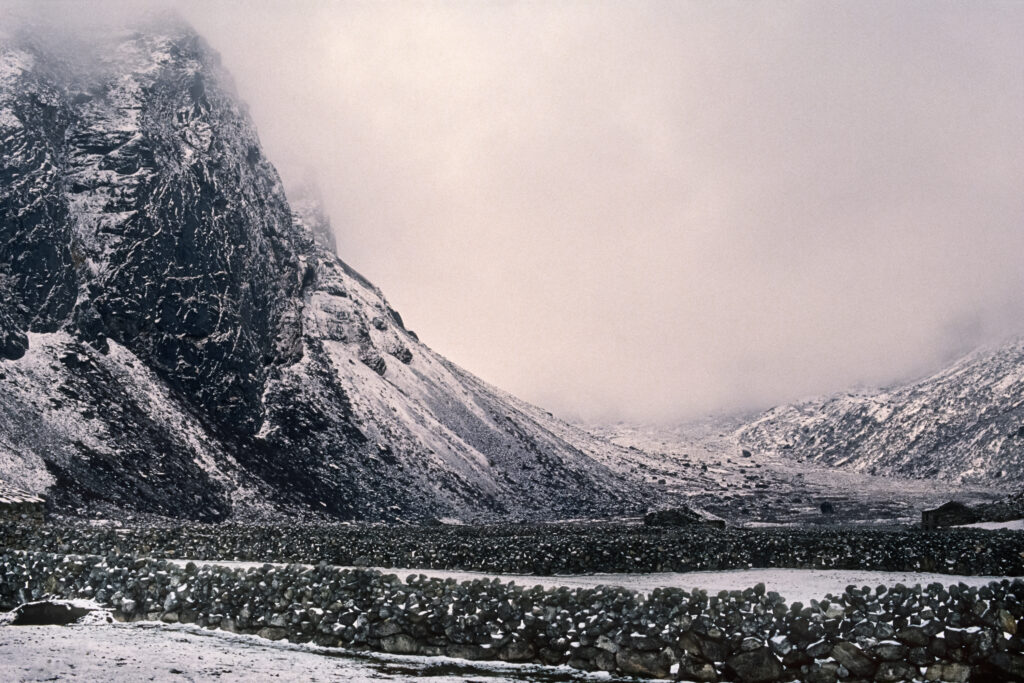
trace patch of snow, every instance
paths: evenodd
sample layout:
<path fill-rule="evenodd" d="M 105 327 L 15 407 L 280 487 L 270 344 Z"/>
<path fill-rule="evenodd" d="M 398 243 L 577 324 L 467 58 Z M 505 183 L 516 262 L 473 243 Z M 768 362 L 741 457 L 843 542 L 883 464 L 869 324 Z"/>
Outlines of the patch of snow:
<path fill-rule="evenodd" d="M 329 680 L 374 683 L 380 681 L 416 681 L 428 678 L 435 683 L 455 683 L 484 678 L 493 683 L 552 680 L 568 681 L 607 680 L 607 675 L 579 672 L 563 667 L 507 664 L 499 662 L 472 662 L 445 657 L 436 658 L 360 653 L 340 649 L 269 641 L 252 635 L 205 630 L 193 625 L 171 625 L 149 622 L 127 624 L 103 622 L 65 626 L 0 627 L 0 681 L 65 680 L 92 681 L 105 680 L 216 680 L 220 681 Z"/>
<path fill-rule="evenodd" d="M 962 525 L 958 525 L 967 528 L 975 528 L 989 530 L 999 530 L 1004 529 L 1009 530 L 1024 531 L 1024 519 L 1001 522 L 981 522 Z"/>
<path fill-rule="evenodd" d="M 11 86 L 15 80 L 19 78 L 22 74 L 32 69 L 35 61 L 32 55 L 24 51 L 3 48 L 5 49 L 0 49 L 0 87 L 6 88 Z"/>
<path fill-rule="evenodd" d="M 12 108 L 5 106 L 0 106 L 0 130 L 17 130 L 23 127 L 21 122 L 14 113 Z"/>
<path fill-rule="evenodd" d="M 829 594 L 840 595 L 848 585 L 875 587 L 879 585 L 894 586 L 899 583 L 909 586 L 936 583 L 947 585 L 962 583 L 971 586 L 981 586 L 1010 577 L 998 576 L 970 576 L 920 572 L 898 572 L 836 569 L 812 570 L 774 568 L 693 572 L 625 573 L 544 576 L 427 569 L 408 569 L 373 567 L 377 571 L 403 578 L 412 575 L 423 575 L 433 578 L 467 581 L 496 578 L 504 582 L 526 587 L 541 586 L 545 588 L 593 588 L 599 586 L 617 586 L 646 594 L 657 588 L 679 588 L 691 591 L 701 589 L 712 595 L 721 591 L 743 590 L 764 582 L 767 591 L 775 591 L 790 603 L 798 601 L 809 604 L 812 599 L 819 600 Z M 212 561 L 192 561 L 199 565 L 213 565 L 244 569 L 263 567 L 264 562 Z M 184 567 L 190 560 L 167 560 Z"/>

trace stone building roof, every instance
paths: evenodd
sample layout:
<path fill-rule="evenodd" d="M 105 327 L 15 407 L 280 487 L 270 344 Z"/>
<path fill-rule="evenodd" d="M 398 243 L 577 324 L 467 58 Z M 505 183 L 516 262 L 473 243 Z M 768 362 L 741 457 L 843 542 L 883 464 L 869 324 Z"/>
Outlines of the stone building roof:
<path fill-rule="evenodd" d="M 10 485 L 4 481 L 0 479 L 0 506 L 4 505 L 30 503 L 43 503 L 44 499 Z"/>

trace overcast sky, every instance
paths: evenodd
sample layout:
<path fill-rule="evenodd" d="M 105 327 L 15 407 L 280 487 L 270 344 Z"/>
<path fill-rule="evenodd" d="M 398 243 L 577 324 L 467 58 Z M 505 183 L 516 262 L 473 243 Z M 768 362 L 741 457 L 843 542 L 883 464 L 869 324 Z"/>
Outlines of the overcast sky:
<path fill-rule="evenodd" d="M 252 113 L 270 157 L 287 178 L 315 168 L 336 231 L 341 257 L 372 279 L 428 345 L 495 385 L 570 418 L 669 421 L 723 410 L 754 408 L 860 385 L 884 384 L 932 370 L 966 348 L 1024 331 L 1024 2 L 594 2 L 182 2 L 182 11 L 222 55 Z"/>

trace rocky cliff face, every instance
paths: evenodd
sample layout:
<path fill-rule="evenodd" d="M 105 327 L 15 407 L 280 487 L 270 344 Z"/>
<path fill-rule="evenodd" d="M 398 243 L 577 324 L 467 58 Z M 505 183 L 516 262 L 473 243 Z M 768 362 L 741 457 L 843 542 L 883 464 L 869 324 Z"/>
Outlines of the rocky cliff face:
<path fill-rule="evenodd" d="M 267 514 L 282 510 L 363 519 L 490 515 L 560 516 L 634 510 L 647 493 L 639 484 L 596 462 L 614 460 L 617 448 L 569 428 L 479 381 L 421 344 L 375 287 L 334 255 L 332 231 L 322 211 L 309 196 L 290 203 L 216 54 L 187 25 L 167 19 L 84 42 L 29 29 L 0 37 L 0 331 L 0 476 L 73 509 L 114 507 L 204 519 Z"/>
<path fill-rule="evenodd" d="M 775 408 L 738 432 L 740 441 L 750 448 L 787 454 L 791 457 L 881 474 L 944 479 L 955 482 L 994 483 L 1010 486 L 1024 483 L 1024 339 L 995 348 L 979 350 L 937 374 L 911 384 L 887 390 L 846 395 Z"/>

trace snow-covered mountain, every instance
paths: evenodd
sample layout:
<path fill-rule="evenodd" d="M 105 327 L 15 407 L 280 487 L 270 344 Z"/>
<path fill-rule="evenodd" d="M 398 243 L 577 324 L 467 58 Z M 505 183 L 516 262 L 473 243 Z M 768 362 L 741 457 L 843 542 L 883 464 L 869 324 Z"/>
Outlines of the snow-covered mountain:
<path fill-rule="evenodd" d="M 218 56 L 186 24 L 165 16 L 148 24 L 87 40 L 27 28 L 0 35 L 0 367 L 0 478 L 69 507 L 119 508 L 204 519 L 270 514 L 279 510 L 363 519 L 494 516 L 554 517 L 628 511 L 658 498 L 639 480 L 610 468 L 620 450 L 487 385 L 434 352 L 409 331 L 378 289 L 336 256 L 327 217 L 309 194 L 290 201 Z"/>
<path fill-rule="evenodd" d="M 919 478 L 939 478 L 955 482 L 1012 485 L 1024 483 L 1024 339 L 997 347 L 977 350 L 948 368 L 920 381 L 886 390 L 854 393 L 772 409 L 739 431 L 739 442 L 751 450 L 777 452 L 791 458 L 874 473 Z"/>

